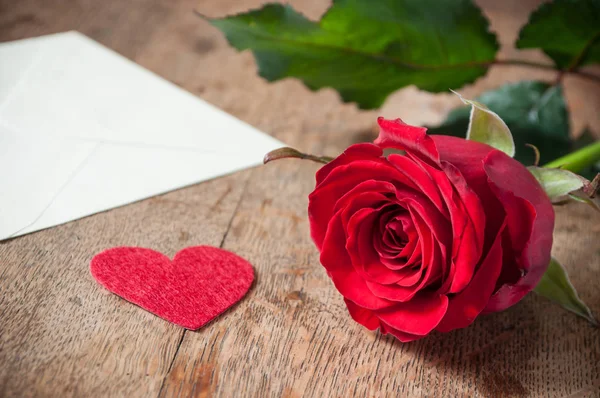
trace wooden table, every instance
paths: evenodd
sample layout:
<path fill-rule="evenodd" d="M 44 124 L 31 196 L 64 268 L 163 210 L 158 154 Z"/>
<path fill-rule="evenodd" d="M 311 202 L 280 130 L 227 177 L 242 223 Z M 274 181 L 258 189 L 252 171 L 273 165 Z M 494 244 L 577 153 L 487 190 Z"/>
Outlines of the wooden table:
<path fill-rule="evenodd" d="M 579 397 L 600 396 L 600 331 L 533 293 L 507 312 L 482 318 L 469 328 L 405 345 L 355 324 L 318 260 L 318 254 L 309 237 L 306 213 L 307 195 L 312 189 L 317 165 L 299 161 L 282 161 L 183 189 L 46 230 L 0 243 L 0 396 L 150 397 L 155 396 L 446 396 L 564 396 Z M 257 76 L 252 54 L 233 51 L 218 31 L 192 14 L 194 7 L 211 16 L 221 16 L 259 6 L 260 0 L 197 1 L 117 0 L 0 0 L 0 42 L 76 29 L 243 120 L 297 148 L 312 153 L 337 154 L 350 143 L 373 139 L 376 115 L 399 116 L 412 123 L 435 123 L 459 101 L 449 94 L 435 96 L 409 88 L 394 94 L 380 111 L 360 111 L 352 104 L 342 104 L 330 88 L 312 94 L 299 81 L 289 80 L 269 84 Z M 171 256 L 186 245 L 213 244 L 238 253 L 253 262 L 257 277 L 253 289 L 239 305 L 198 332 L 184 331 L 103 290 L 91 277 L 87 266 L 93 255 L 106 248 L 123 245 L 151 247 Z M 600 218 L 581 205 L 559 208 L 554 253 L 566 265 L 581 296 L 600 316 Z M 500 2 L 480 1 L 504 45 L 510 46 L 536 1 L 513 0 Z M 588 124 L 599 133 L 600 93 L 595 85 L 569 77 L 567 97 L 574 110 L 574 131 Z M 461 91 L 468 97 L 506 82 L 527 78 L 551 79 L 553 75 L 519 67 L 494 67 L 487 77 Z M 293 5 L 315 19 L 328 7 L 324 0 L 296 1 Z M 522 54 L 528 59 L 541 59 L 540 53 L 533 51 Z M 503 57 L 515 51 L 503 49 Z"/>

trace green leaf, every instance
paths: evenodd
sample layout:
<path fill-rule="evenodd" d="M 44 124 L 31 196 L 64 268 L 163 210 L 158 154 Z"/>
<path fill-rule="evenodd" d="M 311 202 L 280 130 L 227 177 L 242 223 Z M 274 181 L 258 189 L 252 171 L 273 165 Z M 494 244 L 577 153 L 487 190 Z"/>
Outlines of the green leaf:
<path fill-rule="evenodd" d="M 565 196 L 584 187 L 584 180 L 577 175 L 567 170 L 552 168 L 547 168 L 531 166 L 527 168 L 533 174 L 549 197 L 553 201 L 563 200 Z"/>
<path fill-rule="evenodd" d="M 299 78 L 312 90 L 328 87 L 336 88 L 345 102 L 355 101 L 362 108 L 375 108 L 381 105 L 388 95 L 398 89 L 410 85 L 432 92 L 446 91 L 449 87 L 458 88 L 485 74 L 490 64 L 494 61 L 498 46 L 495 36 L 488 31 L 488 22 L 471 0 L 438 1 L 434 0 L 335 0 L 320 22 L 311 21 L 287 5 L 269 4 L 260 9 L 220 19 L 208 20 L 225 34 L 230 44 L 239 50 L 251 49 L 255 55 L 260 75 L 270 81 L 291 77 Z"/>
<path fill-rule="evenodd" d="M 589 181 L 583 177 L 565 169 L 555 168 L 530 166 L 528 169 L 535 177 L 554 204 L 563 204 L 572 200 L 584 203 L 589 205 L 596 210 L 600 212 L 600 198 L 595 194 L 597 183 Z"/>
<path fill-rule="evenodd" d="M 504 152 L 513 158 L 515 152 L 515 147 L 510 130 L 506 124 L 497 114 L 481 103 L 463 98 L 461 95 L 453 91 L 464 103 L 471 106 L 469 122 L 466 139 L 484 143 Z"/>
<path fill-rule="evenodd" d="M 574 68 L 578 66 L 600 62 L 600 0 L 556 0 L 555 1 L 543 4 L 531 15 L 528 24 L 521 30 L 519 38 L 516 44 L 517 48 L 541 48 L 556 64 L 560 68 Z"/>
<path fill-rule="evenodd" d="M 587 204 L 594 208 L 595 210 L 600 211 L 600 173 L 597 173 L 595 177 L 590 181 L 585 180 L 582 189 L 572 192 L 569 196 L 573 199 Z"/>
<path fill-rule="evenodd" d="M 569 194 L 569 198 L 582 203 L 586 204 L 590 206 L 595 210 L 600 212 L 600 197 L 598 196 L 591 197 L 582 190 L 579 190 Z"/>
<path fill-rule="evenodd" d="M 505 85 L 497 89 L 484 93 L 475 100 L 485 105 L 492 111 L 499 115 L 509 128 L 512 133 L 516 149 L 515 158 L 525 164 L 532 165 L 535 161 L 535 152 L 524 145 L 528 143 L 535 145 L 540 151 L 542 165 L 570 152 L 572 144 L 569 134 L 569 121 L 567 111 L 560 86 L 554 86 L 538 81 L 524 81 Z M 469 107 L 462 107 L 451 111 L 443 125 L 427 129 L 430 134 L 444 134 L 465 137 L 469 123 Z"/>
<path fill-rule="evenodd" d="M 534 290 L 538 294 L 560 305 L 564 308 L 587 320 L 594 325 L 598 327 L 598 322 L 594 317 L 590 310 L 583 301 L 579 298 L 575 289 L 571 283 L 565 269 L 556 259 L 552 258 L 548 268 L 546 272 Z"/>

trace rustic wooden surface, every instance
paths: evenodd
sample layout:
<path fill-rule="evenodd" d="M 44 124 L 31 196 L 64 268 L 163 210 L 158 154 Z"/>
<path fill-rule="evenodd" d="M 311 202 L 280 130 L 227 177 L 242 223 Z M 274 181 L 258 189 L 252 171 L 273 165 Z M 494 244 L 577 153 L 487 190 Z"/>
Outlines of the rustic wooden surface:
<path fill-rule="evenodd" d="M 504 313 L 482 318 L 469 328 L 407 344 L 368 331 L 352 321 L 318 261 L 318 255 L 309 238 L 306 216 L 307 195 L 312 189 L 316 165 L 298 161 L 287 161 L 249 170 L 116 209 L 57 227 L 0 243 L 0 396 L 106 397 L 199 396 L 442 396 L 446 397 L 551 396 L 587 397 L 600 396 L 600 331 L 534 294 Z M 435 96 L 409 88 L 394 94 L 379 112 L 358 111 L 354 105 L 342 105 L 334 91 L 326 89 L 313 94 L 293 79 L 269 85 L 257 76 L 252 54 L 232 51 L 218 31 L 192 15 L 194 7 L 211 16 L 221 16 L 259 6 L 260 0 L 169 1 L 137 0 L 0 0 L 0 42 L 76 29 L 234 115 L 296 147 L 309 152 L 335 154 L 354 141 L 372 140 L 376 115 L 399 116 L 412 123 L 434 123 L 459 102 L 450 95 Z M 258 277 L 252 290 L 240 304 L 198 332 L 186 332 L 104 291 L 91 277 L 87 267 L 93 254 L 115 245 L 147 246 L 171 255 L 186 246 L 197 244 L 221 245 L 252 261 Z M 580 294 L 596 314 L 600 314 L 600 218 L 580 205 L 559 208 L 554 253 L 567 267 Z M 567 78 L 567 97 L 573 109 L 572 123 L 576 132 L 588 124 L 599 134 L 600 86 L 573 78 Z M 536 1 L 501 1 L 480 1 L 504 45 L 510 45 Z M 494 67 L 487 77 L 461 91 L 469 96 L 504 83 L 525 78 L 553 79 L 552 74 L 516 67 Z M 311 17 L 318 18 L 328 5 L 324 0 L 296 1 L 292 4 Z M 519 53 L 527 59 L 542 59 L 537 51 Z M 514 50 L 504 49 L 502 55 L 515 55 Z"/>

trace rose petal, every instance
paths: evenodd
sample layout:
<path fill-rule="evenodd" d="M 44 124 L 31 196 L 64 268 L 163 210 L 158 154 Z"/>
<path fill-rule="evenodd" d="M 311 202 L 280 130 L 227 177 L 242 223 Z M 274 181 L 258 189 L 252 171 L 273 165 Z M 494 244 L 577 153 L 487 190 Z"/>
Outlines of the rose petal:
<path fill-rule="evenodd" d="M 426 280 L 434 279 L 434 270 L 438 273 L 436 277 L 440 276 L 443 268 L 442 259 L 441 257 L 436 257 L 436 253 L 440 251 L 435 249 L 440 247 L 439 246 L 432 232 L 427 225 L 418 214 L 411 212 L 417 231 L 418 230 L 420 246 L 422 257 L 421 267 L 427 272 L 419 286 L 424 286 Z"/>
<path fill-rule="evenodd" d="M 523 275 L 517 283 L 511 284 L 504 284 L 491 298 L 485 310 L 487 312 L 501 311 L 513 305 L 535 287 L 548 267 L 552 243 L 552 234 L 554 226 L 554 211 L 551 203 L 546 194 L 533 175 L 522 165 L 502 152 L 494 151 L 489 154 L 484 161 L 484 168 L 489 180 L 491 188 L 505 208 L 506 213 L 507 227 L 516 257 L 514 264 L 504 262 L 503 267 L 512 266 L 517 267 L 522 270 Z"/>
<path fill-rule="evenodd" d="M 316 173 L 316 187 L 318 187 L 335 168 L 344 165 L 351 163 L 355 160 L 378 159 L 383 155 L 382 149 L 376 145 L 369 143 L 359 143 L 349 147 L 340 155 L 320 168 Z"/>
<path fill-rule="evenodd" d="M 452 248 L 452 260 L 450 272 L 446 279 L 451 283 L 443 287 L 443 291 L 450 293 L 456 293 L 462 291 L 468 284 L 473 276 L 476 266 L 480 260 L 484 248 L 485 230 L 485 215 L 482 204 L 477 196 L 467 185 L 459 170 L 447 162 L 441 162 L 445 173 L 454 188 L 448 201 L 453 201 L 451 215 L 454 237 Z"/>
<path fill-rule="evenodd" d="M 488 196 L 492 196 L 487 185 L 487 177 L 483 169 L 483 165 L 482 160 L 492 151 L 496 151 L 493 147 L 474 141 L 470 141 L 457 137 L 442 135 L 434 135 L 430 136 L 436 147 L 441 161 L 445 161 L 453 165 L 459 169 L 470 187 L 480 194 L 479 189 L 483 192 L 487 190 L 489 192 Z"/>
<path fill-rule="evenodd" d="M 448 273 L 444 275 L 445 282 L 439 292 L 456 293 L 463 289 L 471 279 L 475 266 L 480 259 L 484 244 L 486 216 L 480 200 L 476 193 L 470 189 L 461 173 L 456 167 L 445 161 L 440 162 L 442 170 L 423 163 L 418 163 L 435 181 L 449 210 L 454 237 L 452 247 L 452 261 L 448 269 Z M 464 242 L 472 242 L 468 245 L 462 244 Z"/>
<path fill-rule="evenodd" d="M 400 342 L 406 343 L 420 339 L 426 336 L 415 335 L 403 332 L 396 329 L 380 321 L 380 327 L 381 333 L 385 335 L 390 334 L 397 338 Z"/>
<path fill-rule="evenodd" d="M 411 210 L 418 214 L 419 214 L 436 238 L 436 240 L 445 246 L 451 246 L 452 241 L 451 226 L 450 221 L 442 216 L 436 209 L 423 195 L 417 193 L 413 193 L 409 195 L 397 196 L 397 198 L 399 203 L 404 203 L 406 208 Z"/>
<path fill-rule="evenodd" d="M 347 200 L 344 206 L 336 206 L 336 210 L 339 207 L 342 215 L 342 222 L 345 229 L 348 229 L 349 220 L 359 211 L 363 209 L 377 209 L 378 213 L 384 210 L 381 209 L 398 206 L 383 194 L 378 192 L 363 192 L 352 196 Z"/>
<path fill-rule="evenodd" d="M 423 246 L 424 256 L 424 262 L 421 266 L 418 274 L 419 278 L 410 278 L 414 283 L 410 285 L 403 279 L 395 284 L 383 284 L 367 281 L 366 285 L 375 296 L 387 299 L 392 301 L 407 302 L 415 297 L 425 287 L 439 280 L 441 273 L 442 263 L 444 259 L 439 246 L 435 244 L 432 234 L 423 231 L 424 235 L 421 240 Z"/>
<path fill-rule="evenodd" d="M 363 308 L 359 306 L 350 300 L 344 298 L 344 301 L 352 318 L 358 323 L 364 326 L 369 330 L 373 330 L 377 329 L 380 325 L 380 321 L 375 315 L 373 311 Z"/>
<path fill-rule="evenodd" d="M 401 276 L 381 263 L 380 259 L 372 244 L 373 224 L 381 209 L 374 209 L 366 208 L 360 210 L 353 215 L 348 223 L 346 248 L 357 273 L 367 281 L 386 284 L 394 283 L 401 278 Z"/>
<path fill-rule="evenodd" d="M 336 213 L 329 223 L 321 251 L 320 261 L 324 268 L 329 272 L 343 272 L 353 267 L 349 256 L 345 248 L 346 236 L 341 219 L 341 211 Z"/>
<path fill-rule="evenodd" d="M 379 137 L 373 142 L 382 148 L 393 148 L 407 151 L 412 153 L 424 160 L 434 164 L 438 163 L 439 159 L 438 153 L 434 142 L 426 133 L 426 128 L 407 125 L 401 119 L 389 120 L 379 117 L 378 122 L 380 129 Z"/>
<path fill-rule="evenodd" d="M 396 272 L 401 273 L 404 277 L 395 283 L 399 286 L 407 287 L 415 285 L 421 278 L 423 274 L 423 268 L 419 266 L 409 269 L 405 268 Z"/>
<path fill-rule="evenodd" d="M 397 169 L 389 164 L 386 159 L 373 159 L 369 160 L 355 160 L 351 163 L 337 167 L 329 172 L 327 176 L 309 196 L 309 205 L 308 210 L 311 233 L 311 237 L 320 251 L 328 223 L 333 214 L 333 210 L 338 200 L 346 195 L 350 190 L 354 188 L 359 184 L 368 180 L 377 180 L 395 182 L 410 187 L 415 185 L 403 175 L 397 171 Z"/>
<path fill-rule="evenodd" d="M 388 308 L 376 311 L 376 315 L 384 322 L 393 328 L 405 333 L 420 335 L 425 335 L 432 331 L 439 323 L 445 314 L 448 306 L 448 298 L 444 295 L 440 295 L 433 293 L 425 293 L 423 292 L 407 302 L 397 304 Z"/>
<path fill-rule="evenodd" d="M 430 267 L 420 268 L 417 273 L 410 280 L 414 282 L 411 286 L 407 283 L 383 284 L 366 281 L 367 286 L 374 295 L 381 298 L 396 302 L 407 302 L 413 299 L 425 287 L 436 281 L 435 274 L 439 275 L 439 268 L 432 266 Z M 439 249 L 437 245 L 433 251 L 435 253 L 432 257 L 439 257 Z M 405 278 L 400 282 L 404 282 L 410 278 Z"/>
<path fill-rule="evenodd" d="M 328 272 L 337 290 L 346 298 L 352 301 L 363 308 L 374 310 L 388 307 L 392 304 L 390 301 L 382 299 L 373 295 L 366 285 L 365 281 L 353 270 L 349 271 L 336 272 L 338 271 Z"/>
<path fill-rule="evenodd" d="M 380 255 L 381 262 L 389 268 L 393 270 L 400 270 L 404 268 L 411 267 L 420 259 L 419 238 L 410 216 L 408 212 L 404 212 L 394 217 L 387 223 L 383 237 L 378 230 L 374 236 L 374 246 Z M 398 243 L 396 235 L 402 235 L 406 240 L 402 243 Z M 390 217 L 382 217 L 380 222 L 385 222 Z"/>
<path fill-rule="evenodd" d="M 496 281 L 500 273 L 502 266 L 502 257 L 501 232 L 499 232 L 491 248 L 477 270 L 469 285 L 459 293 L 450 298 L 446 314 L 435 330 L 446 332 L 454 329 L 463 328 L 471 324 L 486 306 L 495 288 Z"/>
<path fill-rule="evenodd" d="M 456 137 L 440 135 L 433 135 L 431 137 L 437 147 L 441 162 L 447 162 L 456 168 L 460 172 L 468 187 L 477 195 L 484 210 L 486 227 L 485 232 L 485 244 L 483 252 L 487 252 L 491 246 L 500 227 L 504 221 L 504 212 L 498 210 L 503 208 L 496 196 L 492 191 L 488 183 L 488 178 L 483 166 L 483 159 L 491 152 L 497 150 L 487 145 L 474 141 L 469 141 Z M 473 217 L 473 221 L 477 222 L 477 219 Z"/>
<path fill-rule="evenodd" d="M 477 195 L 468 185 L 464 177 L 458 168 L 447 162 L 443 161 L 441 162 L 444 172 L 454 188 L 457 195 L 446 198 L 448 201 L 453 200 L 461 203 L 469 216 L 475 230 L 475 238 L 479 244 L 483 244 L 484 232 L 485 232 L 486 220 L 485 212 L 481 201 Z"/>
<path fill-rule="evenodd" d="M 421 267 L 425 269 L 425 273 L 424 277 L 416 287 L 419 290 L 434 283 L 442 278 L 444 269 L 447 263 L 447 249 L 444 243 L 437 240 L 428 225 L 420 216 L 420 214 L 411 211 L 412 216 L 420 238 L 421 248 L 422 263 Z"/>
<path fill-rule="evenodd" d="M 408 177 L 415 183 L 426 198 L 434 203 L 438 211 L 445 216 L 449 218 L 448 210 L 444 202 L 441 197 L 438 187 L 434 183 L 429 175 L 413 160 L 410 157 L 393 154 L 388 156 L 388 161 L 393 165 L 397 167 L 399 171 Z"/>
<path fill-rule="evenodd" d="M 422 258 L 422 253 L 418 234 L 416 230 L 413 225 L 409 239 L 406 245 L 400 253 L 400 256 L 407 258 L 405 266 L 412 266 L 419 263 Z"/>
<path fill-rule="evenodd" d="M 385 214 L 380 215 L 378 219 L 378 228 L 374 230 L 373 239 L 373 244 L 381 259 L 392 260 L 397 260 L 407 241 L 408 237 L 402 227 L 402 222 L 398 219 L 402 217 L 407 217 L 406 210 L 397 210 L 395 211 L 389 211 Z M 403 265 L 404 261 L 401 262 Z"/>

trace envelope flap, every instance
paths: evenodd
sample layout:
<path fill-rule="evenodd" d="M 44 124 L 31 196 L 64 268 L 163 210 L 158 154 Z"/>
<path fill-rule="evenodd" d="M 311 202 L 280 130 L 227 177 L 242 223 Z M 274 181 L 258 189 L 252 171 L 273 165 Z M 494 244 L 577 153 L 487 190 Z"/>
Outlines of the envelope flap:
<path fill-rule="evenodd" d="M 154 195 L 260 164 L 265 153 L 284 144 L 221 111 L 78 33 L 70 32 L 45 37 L 0 44 L 0 167 L 9 171 L 0 175 L 0 240 L 49 227 L 149 197 Z"/>
<path fill-rule="evenodd" d="M 223 162 L 222 155 L 208 154 L 201 154 L 195 151 L 183 151 L 151 147 L 145 148 L 132 147 L 127 145 L 99 144 L 85 161 L 85 167 L 80 168 L 70 179 L 68 184 L 61 189 L 54 200 L 38 214 L 35 225 L 23 229 L 20 233 L 25 233 L 45 228 L 95 213 L 100 209 L 113 208 L 196 183 L 199 180 L 207 180 L 245 168 L 253 160 L 225 154 L 226 162 Z M 69 219 L 65 220 L 67 214 Z"/>
<path fill-rule="evenodd" d="M 96 144 L 85 142 L 76 142 L 65 138 L 53 139 L 43 136 L 33 140 L 11 131 L 0 124 L 0 170 L 4 170 L 1 177 L 0 202 L 0 240 L 8 238 L 19 233 L 29 226 L 35 224 L 36 220 L 68 184 L 82 166 L 93 150 Z"/>
<path fill-rule="evenodd" d="M 42 55 L 42 43 L 37 39 L 29 39 L 16 42 L 12 42 L 0 44 L 0 82 L 0 113 L 3 105 L 14 91 L 18 85 L 26 80 L 31 68 L 38 63 Z"/>
<path fill-rule="evenodd" d="M 78 33 L 70 33 L 26 41 L 23 45 L 29 46 L 38 39 L 44 49 L 41 60 L 30 65 L 27 78 L 11 96 L 10 100 L 0 107 L 0 118 L 10 126 L 18 126 L 23 133 L 36 135 L 42 124 L 48 135 L 73 137 L 94 141 L 104 141 L 176 148 L 197 148 L 208 152 L 241 151 L 266 145 L 280 145 L 277 141 L 201 100 L 114 52 Z M 7 48 L 13 55 L 22 50 L 14 44 Z M 31 109 L 36 109 L 36 118 L 31 118 Z"/>

